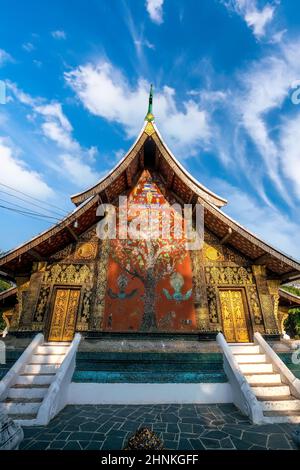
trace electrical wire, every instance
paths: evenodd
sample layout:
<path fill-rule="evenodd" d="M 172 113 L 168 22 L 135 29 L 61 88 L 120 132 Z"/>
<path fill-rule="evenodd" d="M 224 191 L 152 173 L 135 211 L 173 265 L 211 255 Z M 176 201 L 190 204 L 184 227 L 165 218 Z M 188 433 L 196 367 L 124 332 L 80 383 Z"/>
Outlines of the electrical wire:
<path fill-rule="evenodd" d="M 61 217 L 62 215 L 58 211 L 51 209 L 47 209 L 47 208 L 33 202 L 27 200 L 21 197 L 10 193 L 6 191 L 0 190 L 0 193 L 4 194 L 7 196 L 15 198 L 24 202 L 29 205 L 31 205 L 47 211 L 53 214 L 55 214 Z M 64 213 L 63 215 L 68 215 L 65 213 Z M 13 204 L 12 202 L 11 204 Z"/>
<path fill-rule="evenodd" d="M 24 207 L 18 204 L 14 203 L 11 202 L 4 199 L 0 198 L 0 201 L 11 205 L 16 207 L 22 209 L 22 212 L 35 215 L 42 217 L 49 218 L 57 220 L 61 220 L 59 218 L 40 213 L 35 211 L 31 211 L 30 208 Z"/>
<path fill-rule="evenodd" d="M 11 207 L 5 206 L 0 204 L 0 208 L 1 208 L 12 211 L 13 212 L 18 213 L 23 215 L 27 215 L 27 216 L 36 218 L 37 220 L 46 219 L 50 219 L 58 221 L 61 220 L 55 217 L 45 215 L 34 212 L 23 210 L 19 210 Z"/>
<path fill-rule="evenodd" d="M 13 187 L 0 182 L 0 185 L 7 188 L 19 193 L 25 196 L 30 199 L 34 200 L 43 204 L 45 204 L 58 210 L 64 213 L 65 216 L 65 212 L 59 207 L 55 205 L 50 203 L 46 203 L 40 199 L 29 195 L 17 189 L 13 188 Z"/>

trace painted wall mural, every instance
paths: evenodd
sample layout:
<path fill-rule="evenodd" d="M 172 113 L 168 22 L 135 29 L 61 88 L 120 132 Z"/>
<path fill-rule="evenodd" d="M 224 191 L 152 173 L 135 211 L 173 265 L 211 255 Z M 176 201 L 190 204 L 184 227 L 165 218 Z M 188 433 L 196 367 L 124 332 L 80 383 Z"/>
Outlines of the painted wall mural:
<path fill-rule="evenodd" d="M 161 225 L 161 206 L 165 205 L 170 221 L 170 236 L 166 238 L 138 239 L 130 238 L 122 240 L 118 239 L 110 241 L 111 246 L 108 267 L 108 276 L 105 300 L 104 325 L 105 331 L 189 331 L 196 330 L 196 323 L 192 284 L 192 268 L 190 254 L 186 249 L 184 235 L 179 239 L 175 237 L 175 227 L 181 217 L 171 206 L 176 201 L 166 194 L 166 190 L 160 180 L 158 175 L 144 171 L 135 187 L 130 194 L 128 199 L 129 215 L 129 222 L 139 215 L 142 224 L 143 214 L 147 214 L 146 207 L 157 212 L 157 217 L 153 218 Z M 148 229 L 153 229 L 150 223 Z"/>

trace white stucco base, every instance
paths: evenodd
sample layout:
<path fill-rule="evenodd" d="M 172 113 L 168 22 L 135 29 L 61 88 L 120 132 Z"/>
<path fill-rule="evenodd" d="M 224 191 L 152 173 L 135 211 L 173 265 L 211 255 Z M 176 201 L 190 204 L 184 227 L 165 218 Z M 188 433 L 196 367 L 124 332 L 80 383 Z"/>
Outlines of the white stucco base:
<path fill-rule="evenodd" d="M 178 404 L 191 403 L 203 404 L 222 403 L 232 403 L 233 399 L 231 387 L 229 383 L 200 383 L 196 384 L 170 383 L 157 384 L 147 383 L 117 383 L 113 384 L 93 383 L 71 383 L 69 386 L 67 404 L 161 404 L 166 403 L 171 404 L 180 403 Z"/>

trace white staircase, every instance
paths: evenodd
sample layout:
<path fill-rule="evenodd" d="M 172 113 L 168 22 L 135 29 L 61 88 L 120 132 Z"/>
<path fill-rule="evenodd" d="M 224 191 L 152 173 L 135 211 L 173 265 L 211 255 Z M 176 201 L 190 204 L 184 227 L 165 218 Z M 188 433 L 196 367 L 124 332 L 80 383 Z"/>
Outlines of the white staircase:
<path fill-rule="evenodd" d="M 62 391 L 62 385 L 67 386 L 72 376 L 75 365 L 75 358 L 77 349 L 80 339 L 80 335 L 70 343 L 54 342 L 48 343 L 43 341 L 43 337 L 41 334 L 38 339 L 34 339 L 20 358 L 0 383 L 4 381 L 0 394 L 4 409 L 8 416 L 23 426 L 46 424 L 62 407 L 62 402 L 61 397 L 57 397 Z M 68 376 L 66 381 L 65 379 L 66 374 Z"/>
<path fill-rule="evenodd" d="M 3 402 L 4 408 L 8 416 L 24 425 L 33 423 L 24 423 L 24 421 L 31 421 L 36 419 L 39 409 L 50 386 L 55 377 L 56 373 L 64 359 L 71 343 L 43 343 L 35 349 L 30 360 L 25 366 L 17 378 L 16 382 L 9 388 L 7 397 Z"/>
<path fill-rule="evenodd" d="M 252 421 L 258 424 L 267 423 L 300 423 L 300 382 L 287 367 L 259 333 L 255 333 L 254 338 L 254 343 L 240 344 L 228 344 L 221 332 L 217 338 L 218 343 L 223 351 L 224 357 L 224 368 L 232 387 L 235 404 L 241 411 L 249 416 Z"/>

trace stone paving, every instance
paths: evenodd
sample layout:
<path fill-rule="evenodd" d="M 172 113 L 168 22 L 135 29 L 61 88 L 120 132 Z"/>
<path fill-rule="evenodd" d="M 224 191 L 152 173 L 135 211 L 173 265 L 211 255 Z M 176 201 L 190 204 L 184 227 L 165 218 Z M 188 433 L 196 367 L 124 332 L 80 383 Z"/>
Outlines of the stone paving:
<path fill-rule="evenodd" d="M 250 449 L 296 449 L 290 436 L 295 426 L 287 424 L 263 425 L 259 426 L 253 425 L 231 404 L 222 405 L 127 405 L 68 406 L 45 427 L 34 427 L 24 428 L 25 438 L 19 449 L 42 450 L 114 450 L 123 449 L 129 438 L 138 428 L 146 426 L 152 429 L 164 442 L 164 448 L 172 450 L 237 449 L 243 450 Z"/>

